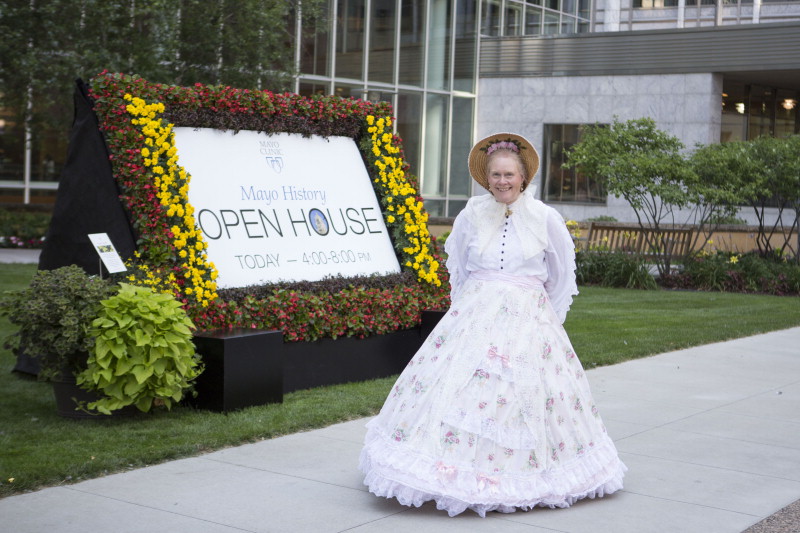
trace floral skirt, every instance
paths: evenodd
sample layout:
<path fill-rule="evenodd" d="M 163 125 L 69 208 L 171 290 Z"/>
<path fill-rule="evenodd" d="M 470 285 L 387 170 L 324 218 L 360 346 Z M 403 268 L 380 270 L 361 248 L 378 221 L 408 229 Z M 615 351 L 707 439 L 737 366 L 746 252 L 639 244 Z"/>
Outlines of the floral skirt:
<path fill-rule="evenodd" d="M 396 498 L 401 504 L 419 506 L 431 500 L 453 517 L 469 508 L 483 516 L 489 511 L 509 512 L 538 506 L 567 507 L 579 499 L 599 497 L 619 490 L 626 471 L 596 409 L 584 371 L 541 285 L 518 277 L 518 284 L 503 280 L 469 278 L 448 311 L 397 380 L 379 415 L 369 422 L 359 465 L 370 491 L 379 496 Z"/>

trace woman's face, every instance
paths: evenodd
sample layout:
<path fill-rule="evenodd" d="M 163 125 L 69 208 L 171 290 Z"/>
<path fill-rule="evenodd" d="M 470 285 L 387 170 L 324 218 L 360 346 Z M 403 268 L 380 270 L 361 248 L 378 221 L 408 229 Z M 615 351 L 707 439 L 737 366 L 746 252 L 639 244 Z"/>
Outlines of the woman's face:
<path fill-rule="evenodd" d="M 489 189 L 497 201 L 507 204 L 510 204 L 517 200 L 521 193 L 524 181 L 519 160 L 514 154 L 500 152 L 492 155 L 489 159 L 487 172 L 488 176 Z"/>

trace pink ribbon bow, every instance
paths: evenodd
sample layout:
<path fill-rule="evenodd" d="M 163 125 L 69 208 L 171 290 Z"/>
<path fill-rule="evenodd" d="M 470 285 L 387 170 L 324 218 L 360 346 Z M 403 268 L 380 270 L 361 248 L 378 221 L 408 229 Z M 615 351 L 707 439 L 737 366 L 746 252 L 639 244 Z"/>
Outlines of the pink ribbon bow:
<path fill-rule="evenodd" d="M 440 461 L 435 464 L 439 478 L 443 480 L 452 481 L 455 477 L 457 470 L 455 466 L 450 465 L 446 465 Z"/>
<path fill-rule="evenodd" d="M 499 354 L 496 347 L 492 346 L 488 352 L 488 356 L 490 360 L 499 359 L 504 367 L 508 368 L 510 365 L 510 361 L 508 356 L 503 354 Z"/>
<path fill-rule="evenodd" d="M 482 491 L 487 488 L 488 488 L 491 493 L 496 493 L 498 490 L 499 481 L 495 479 L 485 475 L 481 474 L 477 474 L 478 486 L 478 490 Z"/>

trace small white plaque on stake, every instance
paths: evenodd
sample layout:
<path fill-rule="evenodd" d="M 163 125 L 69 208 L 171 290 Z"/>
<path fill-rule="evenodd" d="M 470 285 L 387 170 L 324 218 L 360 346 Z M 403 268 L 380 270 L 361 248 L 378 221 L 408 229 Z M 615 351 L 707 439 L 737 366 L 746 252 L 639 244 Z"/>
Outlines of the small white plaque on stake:
<path fill-rule="evenodd" d="M 95 248 L 99 256 L 109 273 L 123 272 L 127 270 L 122 259 L 114 247 L 110 239 L 106 233 L 99 233 L 95 234 L 87 234 Z"/>

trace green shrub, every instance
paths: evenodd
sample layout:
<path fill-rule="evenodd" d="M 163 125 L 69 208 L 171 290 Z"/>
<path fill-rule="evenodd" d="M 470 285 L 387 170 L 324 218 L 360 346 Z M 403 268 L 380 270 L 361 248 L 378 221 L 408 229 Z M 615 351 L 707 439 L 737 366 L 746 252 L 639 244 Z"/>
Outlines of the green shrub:
<path fill-rule="evenodd" d="M 728 225 L 746 225 L 747 221 L 743 219 L 739 218 L 734 215 L 716 214 L 709 217 L 709 224 Z"/>
<path fill-rule="evenodd" d="M 39 247 L 42 242 L 48 228 L 51 216 L 50 212 L 30 211 L 15 209 L 0 209 L 0 247 L 26 248 Z"/>
<path fill-rule="evenodd" d="M 599 215 L 601 216 L 591 217 L 586 219 L 586 222 L 618 222 L 618 221 L 615 217 L 608 215 Z"/>
<path fill-rule="evenodd" d="M 591 252 L 585 251 L 578 251 L 576 255 L 576 262 L 577 266 L 576 275 L 578 284 L 595 285 L 610 287 L 620 287 L 636 289 L 657 289 L 657 283 L 649 271 L 647 263 L 642 257 L 619 251 Z"/>
<path fill-rule="evenodd" d="M 700 255 L 685 261 L 683 272 L 670 278 L 667 282 L 668 286 L 732 292 L 765 293 L 777 295 L 800 295 L 800 266 L 778 257 L 763 257 L 755 252 L 740 255 L 728 252 L 718 252 L 714 254 Z"/>
<path fill-rule="evenodd" d="M 37 270 L 28 288 L 6 293 L 0 304 L 0 316 L 7 316 L 9 321 L 20 328 L 7 339 L 5 346 L 15 351 L 20 349 L 30 356 L 36 357 L 40 367 L 39 379 L 46 380 L 58 378 L 63 372 L 77 373 L 85 367 L 87 354 L 94 341 L 91 335 L 87 335 L 86 328 L 98 315 L 101 302 L 116 292 L 117 287 L 100 278 L 88 275 L 78 266 L 73 265 L 51 270 Z"/>

